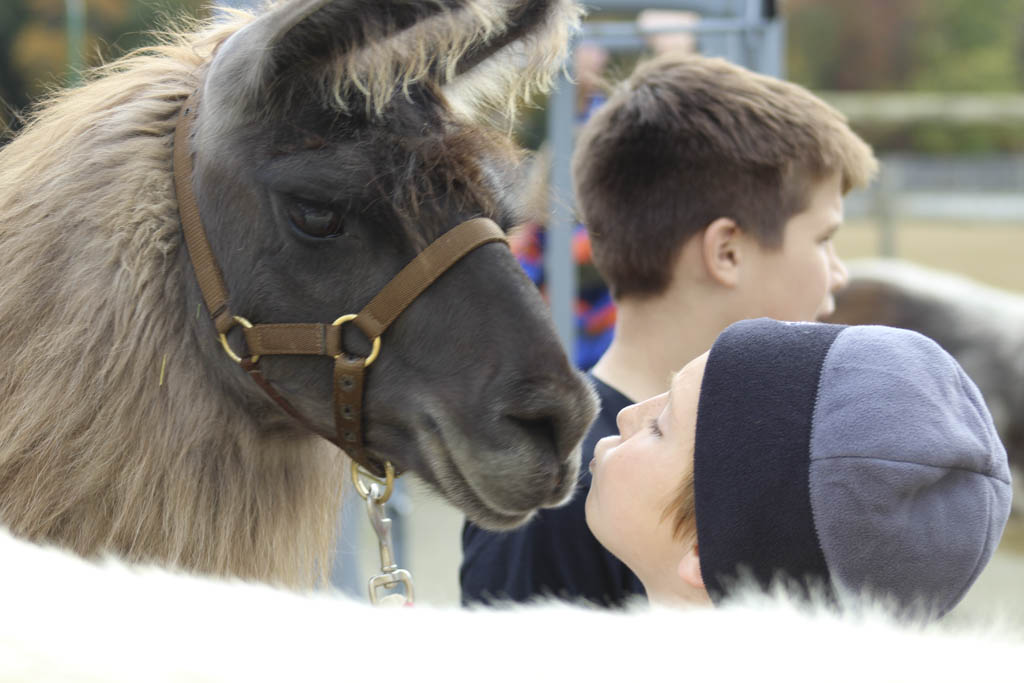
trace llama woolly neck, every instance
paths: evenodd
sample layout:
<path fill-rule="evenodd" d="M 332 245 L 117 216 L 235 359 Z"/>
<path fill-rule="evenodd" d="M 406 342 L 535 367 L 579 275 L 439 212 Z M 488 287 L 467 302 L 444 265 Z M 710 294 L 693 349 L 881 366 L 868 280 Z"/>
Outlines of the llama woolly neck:
<path fill-rule="evenodd" d="M 306 435 L 265 433 L 237 403 L 212 393 L 194 349 L 209 340 L 196 337 L 183 304 L 182 247 L 172 184 L 170 143 L 179 102 L 196 86 L 196 73 L 209 47 L 237 28 L 238 24 L 204 35 L 193 34 L 107 68 L 104 78 L 55 96 L 20 136 L 0 152 L 0 246 L 7 259 L 0 278 L 0 416 L 0 520 L 25 539 L 60 544 L 86 556 L 113 551 L 128 559 L 296 585 L 309 585 L 329 567 L 344 468 L 338 449 Z"/>

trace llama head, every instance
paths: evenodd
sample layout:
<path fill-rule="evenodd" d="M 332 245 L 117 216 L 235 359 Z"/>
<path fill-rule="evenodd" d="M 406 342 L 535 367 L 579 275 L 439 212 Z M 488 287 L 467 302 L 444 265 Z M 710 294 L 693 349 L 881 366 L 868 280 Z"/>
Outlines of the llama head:
<path fill-rule="evenodd" d="M 230 294 L 230 309 L 254 323 L 328 322 L 361 309 L 400 269 L 433 240 L 466 219 L 484 215 L 507 227 L 517 222 L 519 155 L 493 124 L 522 93 L 547 82 L 560 61 L 579 10 L 570 2 L 357 2 L 353 0 L 300 0 L 275 5 L 225 41 L 205 69 L 191 145 L 194 155 L 193 186 L 206 231 Z M 560 503 L 574 489 L 579 462 L 578 445 L 595 411 L 591 392 L 562 352 L 541 298 L 503 244 L 487 244 L 463 258 L 412 303 L 383 336 L 380 356 L 366 372 L 363 427 L 367 452 L 417 473 L 480 524 L 500 528 L 522 523 L 536 507 Z M 273 356 L 260 360 L 264 376 L 320 431 L 333 433 L 331 360 L 323 357 Z M 202 343 L 202 362 L 226 399 L 242 405 L 268 434 L 298 429 L 214 344 Z M 344 348 L 366 355 L 370 344 L 352 325 L 343 327 Z M 202 299 L 194 278 L 189 277 L 187 305 L 194 309 Z M 200 340 L 214 335 L 208 320 L 194 321 Z M 234 348 L 245 348 L 238 327 L 227 334 Z"/>

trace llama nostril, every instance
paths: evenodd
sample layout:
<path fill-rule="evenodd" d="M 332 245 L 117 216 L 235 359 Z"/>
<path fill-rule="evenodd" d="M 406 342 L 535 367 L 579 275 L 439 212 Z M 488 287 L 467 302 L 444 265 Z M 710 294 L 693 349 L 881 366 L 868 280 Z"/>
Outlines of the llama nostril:
<path fill-rule="evenodd" d="M 552 452 L 556 459 L 560 459 L 556 425 L 554 419 L 550 417 L 523 417 L 508 415 L 508 419 L 532 437 L 532 439 L 542 444 Z"/>
<path fill-rule="evenodd" d="M 578 446 L 596 411 L 595 394 L 585 392 L 588 388 L 582 375 L 572 375 L 568 383 L 561 378 L 537 380 L 521 383 L 509 401 L 499 405 L 498 410 L 503 423 L 514 428 L 517 433 L 513 438 L 522 439 L 523 455 L 532 459 L 536 465 L 553 475 L 553 467 L 561 468 L 565 467 L 574 468 L 578 465 L 579 450 Z M 580 388 L 580 393 L 573 393 L 573 388 Z"/>

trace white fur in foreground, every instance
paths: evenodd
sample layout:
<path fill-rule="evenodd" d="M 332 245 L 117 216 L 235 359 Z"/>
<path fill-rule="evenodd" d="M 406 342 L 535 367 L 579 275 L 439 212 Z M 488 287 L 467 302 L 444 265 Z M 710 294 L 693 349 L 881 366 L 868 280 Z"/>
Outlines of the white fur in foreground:
<path fill-rule="evenodd" d="M 1024 664 L 1024 635 L 990 625 L 968 629 L 899 627 L 879 614 L 841 620 L 821 612 L 812 616 L 782 599 L 759 598 L 726 608 L 684 611 L 639 610 L 626 614 L 550 605 L 495 612 L 435 608 L 377 609 L 336 596 L 301 596 L 263 586 L 203 579 L 108 562 L 99 567 L 64 552 L 26 544 L 0 529 L 0 681 L 199 681 L 396 680 L 494 681 L 569 680 L 709 680 L 954 681 L 1005 679 Z"/>

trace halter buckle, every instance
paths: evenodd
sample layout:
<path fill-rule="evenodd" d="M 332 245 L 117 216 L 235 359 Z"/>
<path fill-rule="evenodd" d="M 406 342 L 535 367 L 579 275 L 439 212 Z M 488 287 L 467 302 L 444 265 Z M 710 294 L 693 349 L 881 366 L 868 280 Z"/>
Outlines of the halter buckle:
<path fill-rule="evenodd" d="M 219 334 L 219 340 L 226 354 L 234 361 L 239 364 L 243 363 L 243 358 L 241 357 L 232 350 L 226 338 L 226 332 Z M 242 316 L 232 315 L 233 320 L 244 328 L 249 329 L 253 327 L 252 323 Z M 251 362 L 256 363 L 260 357 L 258 354 L 251 357 Z"/>
<path fill-rule="evenodd" d="M 364 500 L 370 500 L 373 484 L 382 484 L 384 487 L 383 491 L 377 491 L 377 502 L 382 504 L 388 500 L 393 492 L 394 482 L 396 476 L 394 467 L 390 461 L 384 462 L 385 475 L 383 479 L 365 469 L 353 460 L 351 464 L 351 477 L 355 489 Z M 367 483 L 365 479 L 369 479 L 371 483 Z"/>
<path fill-rule="evenodd" d="M 378 336 L 372 339 L 372 347 L 370 355 L 366 357 L 363 366 L 364 368 L 369 367 L 374 360 L 378 357 L 381 345 L 380 336 Z M 358 316 L 358 314 L 346 314 L 336 319 L 332 324 L 332 326 L 340 327 L 343 324 L 355 320 Z"/>

